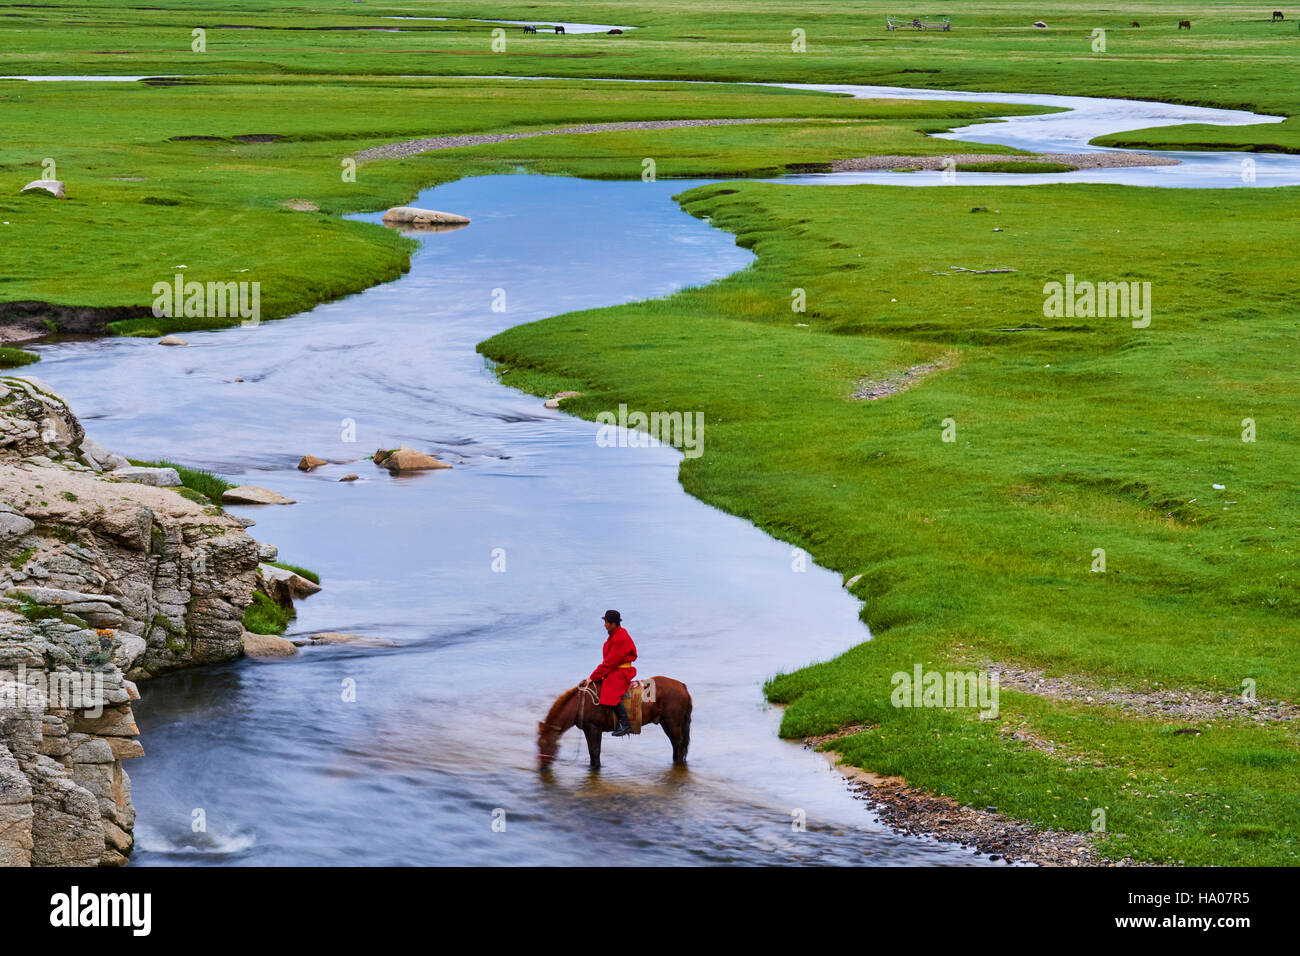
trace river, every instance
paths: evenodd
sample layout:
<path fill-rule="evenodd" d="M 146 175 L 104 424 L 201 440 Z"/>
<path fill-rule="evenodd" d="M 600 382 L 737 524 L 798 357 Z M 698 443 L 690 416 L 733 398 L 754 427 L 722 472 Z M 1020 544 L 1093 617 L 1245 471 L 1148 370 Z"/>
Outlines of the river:
<path fill-rule="evenodd" d="M 490 176 L 441 185 L 412 203 L 470 215 L 470 228 L 422 236 L 407 276 L 301 315 L 251 328 L 186 333 L 187 348 L 161 348 L 151 339 L 44 342 L 38 374 L 68 398 L 96 440 L 139 458 L 170 458 L 288 494 L 293 506 L 231 509 L 256 519 L 253 535 L 322 575 L 325 590 L 301 603 L 290 634 L 349 630 L 386 639 L 392 647 L 309 646 L 287 663 L 244 661 L 167 676 L 145 684 L 135 709 L 147 755 L 129 764 L 138 815 L 133 865 L 598 864 L 617 858 L 649 864 L 983 864 L 969 851 L 883 829 L 819 755 L 776 737 L 779 715 L 761 696 L 764 678 L 839 653 L 869 637 L 837 575 L 799 562 L 790 547 L 684 494 L 676 479 L 678 452 L 667 448 L 599 448 L 594 425 L 543 408 L 540 400 L 498 385 L 473 346 L 500 329 L 557 313 L 655 297 L 730 274 L 752 260 L 729 236 L 683 213 L 669 198 L 695 182 L 603 182 L 541 176 Z M 640 672 L 684 679 L 696 700 L 690 761 L 678 768 L 658 727 L 626 740 L 606 738 L 604 768 L 593 775 L 577 733 L 567 734 L 552 772 L 538 773 L 534 729 L 552 699 L 595 666 L 604 634 L 598 617 L 617 607 L 640 648 Z M 374 449 L 402 442 L 454 462 L 454 470 L 393 478 L 365 459 Z M 1029 122 L 975 126 L 978 137 L 1015 136 L 1017 146 L 1058 149 L 1063 119 L 1039 118 L 1040 147 Z M 304 474 L 294 466 L 306 454 L 351 461 Z M 1095 170 L 1116 183 L 1177 168 Z M 1201 154 L 1200 162 L 1236 162 L 1240 154 Z M 1177 106 L 1204 121 L 1217 112 Z"/>

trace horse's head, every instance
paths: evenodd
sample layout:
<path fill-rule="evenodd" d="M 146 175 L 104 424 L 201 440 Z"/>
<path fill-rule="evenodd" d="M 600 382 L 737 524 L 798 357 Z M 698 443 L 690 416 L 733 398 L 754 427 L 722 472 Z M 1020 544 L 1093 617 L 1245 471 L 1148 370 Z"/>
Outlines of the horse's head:
<path fill-rule="evenodd" d="M 539 760 L 544 767 L 555 757 L 558 748 L 559 728 L 542 720 L 538 725 L 538 752 Z"/>
<path fill-rule="evenodd" d="M 575 687 L 563 692 L 551 707 L 545 719 L 538 723 L 538 747 L 539 759 L 544 767 L 556 756 L 559 739 L 566 729 L 575 725 L 575 717 L 578 708 L 576 698 L 579 689 Z"/>

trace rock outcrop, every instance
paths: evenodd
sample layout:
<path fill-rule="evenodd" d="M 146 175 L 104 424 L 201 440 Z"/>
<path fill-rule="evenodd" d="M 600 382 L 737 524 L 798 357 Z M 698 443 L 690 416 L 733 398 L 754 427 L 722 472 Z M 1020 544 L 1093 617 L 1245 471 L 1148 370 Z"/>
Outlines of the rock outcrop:
<path fill-rule="evenodd" d="M 111 865 L 124 863 L 131 849 L 134 818 L 129 780 L 122 761 L 143 755 L 130 703 L 139 697 L 134 682 L 173 669 L 239 657 L 243 652 L 243 613 L 260 583 L 259 560 L 272 560 L 275 552 L 246 535 L 247 520 L 230 516 L 197 495 L 186 496 L 168 487 L 122 481 L 103 468 L 118 457 L 90 440 L 66 403 L 36 378 L 0 376 L 0 865 Z"/>
<path fill-rule="evenodd" d="M 264 504 L 283 505 L 294 504 L 294 500 L 281 495 L 276 492 L 258 486 L 242 485 L 224 491 L 222 497 L 223 502 L 229 504 Z"/>

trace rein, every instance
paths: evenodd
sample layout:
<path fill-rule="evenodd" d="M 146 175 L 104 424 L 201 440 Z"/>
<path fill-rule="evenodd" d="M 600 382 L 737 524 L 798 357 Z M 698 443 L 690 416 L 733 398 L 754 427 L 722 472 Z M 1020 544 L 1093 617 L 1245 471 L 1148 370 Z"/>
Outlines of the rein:
<path fill-rule="evenodd" d="M 591 700 L 592 704 L 598 706 L 599 702 L 599 698 L 598 693 L 592 683 L 589 681 L 579 686 L 578 690 L 580 695 L 579 699 L 576 726 L 580 728 L 585 718 L 585 707 L 587 699 Z"/>

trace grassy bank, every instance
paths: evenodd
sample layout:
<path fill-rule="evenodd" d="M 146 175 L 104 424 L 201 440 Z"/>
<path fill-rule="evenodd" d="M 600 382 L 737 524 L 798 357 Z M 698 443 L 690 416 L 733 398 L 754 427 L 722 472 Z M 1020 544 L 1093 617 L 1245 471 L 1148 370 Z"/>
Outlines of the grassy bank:
<path fill-rule="evenodd" d="M 8 347 L 0 347 L 0 368 L 15 368 L 30 364 L 38 360 L 39 356 L 33 353 L 20 349 Z"/>
<path fill-rule="evenodd" d="M 689 191 L 681 201 L 758 253 L 757 265 L 726 280 L 661 301 L 553 318 L 507 331 L 482 346 L 520 384 L 562 382 L 585 393 L 564 407 L 587 418 L 625 402 L 640 409 L 705 412 L 705 455 L 681 465 L 688 491 L 791 542 L 849 579 L 876 638 L 833 661 L 774 678 L 767 692 L 787 706 L 781 733 L 798 738 L 861 722 L 870 728 L 833 744 L 851 763 L 1037 823 L 1088 832 L 1097 806 L 1107 813 L 1106 854 L 1185 863 L 1296 863 L 1300 818 L 1295 729 L 1246 722 L 1138 719 L 1111 708 L 1003 691 L 999 719 L 981 722 L 972 711 L 891 707 L 893 673 L 1016 664 L 1147 691 L 1192 690 L 1236 697 L 1250 678 L 1266 700 L 1300 701 L 1300 660 L 1293 652 L 1300 599 L 1292 545 L 1299 531 L 1292 464 L 1300 455 L 1294 400 L 1297 280 L 1288 270 L 1300 190 L 1178 191 L 1089 186 L 954 187 L 922 197 L 903 187 L 803 188 L 737 183 Z M 1070 273 L 1082 279 L 1151 282 L 1151 326 L 1135 329 L 1129 319 L 1044 317 L 1044 285 Z M 937 363 L 942 366 L 909 389 L 876 401 L 849 401 L 859 382 Z M 1012 269 L 1015 273 L 934 275 L 955 266 Z M 1224 260 L 1219 249 L 1250 242 L 1251 259 Z M 807 312 L 791 312 L 794 289 L 806 290 Z M 1257 442 L 1241 440 L 1246 417 L 1258 424 Z M 1094 571 L 1098 547 L 1106 552 L 1105 572 Z M 955 425 L 955 441 L 943 441 L 945 419 Z"/>

